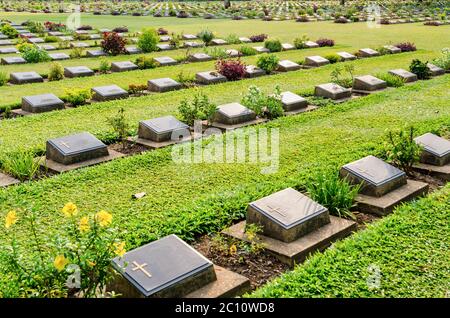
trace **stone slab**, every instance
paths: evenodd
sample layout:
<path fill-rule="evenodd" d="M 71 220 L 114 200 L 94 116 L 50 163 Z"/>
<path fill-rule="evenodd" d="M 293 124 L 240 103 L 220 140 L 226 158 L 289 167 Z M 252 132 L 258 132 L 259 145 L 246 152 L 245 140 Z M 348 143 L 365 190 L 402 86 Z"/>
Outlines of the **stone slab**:
<path fill-rule="evenodd" d="M 288 112 L 303 108 L 306 108 L 308 105 L 308 101 L 304 98 L 296 94 L 289 91 L 287 91 L 281 93 L 281 99 L 283 106 L 284 110 Z"/>
<path fill-rule="evenodd" d="M 354 78 L 353 85 L 353 91 L 356 92 L 372 92 L 382 90 L 387 88 L 387 84 L 386 82 L 371 75 L 365 75 L 361 76 L 358 76 Z"/>
<path fill-rule="evenodd" d="M 417 81 L 418 79 L 416 74 L 410 72 L 403 69 L 396 69 L 388 71 L 391 74 L 397 76 L 405 80 L 406 83 Z"/>
<path fill-rule="evenodd" d="M 214 45 L 224 45 L 228 44 L 225 40 L 221 39 L 214 39 L 210 42 Z"/>
<path fill-rule="evenodd" d="M 15 73 L 10 73 L 10 82 L 14 84 L 21 84 L 34 83 L 43 82 L 44 80 L 42 76 L 35 72 L 19 72 Z"/>
<path fill-rule="evenodd" d="M 231 103 L 218 106 L 217 110 L 214 116 L 214 121 L 217 122 L 228 125 L 239 124 L 256 119 L 256 115 L 253 111 L 242 105 L 238 103 Z"/>
<path fill-rule="evenodd" d="M 178 82 L 170 78 L 162 78 L 158 79 L 153 79 L 148 81 L 148 90 L 154 92 L 166 92 L 180 89 L 182 88 L 182 84 L 178 83 Z"/>
<path fill-rule="evenodd" d="M 50 57 L 53 61 L 66 60 L 70 59 L 70 56 L 64 53 L 53 53 L 49 54 Z"/>
<path fill-rule="evenodd" d="M 161 51 L 173 50 L 176 48 L 174 47 L 169 44 L 157 44 L 158 49 Z"/>
<path fill-rule="evenodd" d="M 427 63 L 427 66 L 430 71 L 432 76 L 438 76 L 443 75 L 445 74 L 445 70 L 431 63 Z"/>
<path fill-rule="evenodd" d="M 18 57 L 5 57 L 1 58 L 1 64 L 5 65 L 20 64 L 25 64 L 27 63 L 25 59 L 17 56 Z"/>
<path fill-rule="evenodd" d="M 292 242 L 288 243 L 273 239 L 262 235 L 258 235 L 259 243 L 263 244 L 266 251 L 272 254 L 284 263 L 292 267 L 304 261 L 308 256 L 317 251 L 322 251 L 334 242 L 347 236 L 356 230 L 356 223 L 352 221 L 340 218 L 334 216 L 330 216 L 330 223 L 321 227 L 315 231 L 308 234 Z M 238 239 L 249 242 L 246 236 L 245 231 L 246 221 L 243 221 L 222 231 L 222 233 Z"/>
<path fill-rule="evenodd" d="M 301 67 L 300 65 L 294 62 L 287 60 L 282 60 L 278 62 L 277 70 L 281 72 L 286 72 L 299 70 Z"/>
<path fill-rule="evenodd" d="M 190 136 L 189 126 L 175 118 L 174 116 L 169 115 L 142 121 L 139 122 L 138 136 L 139 138 L 151 140 L 157 142 L 167 141 L 172 140 L 174 133 L 177 141 L 181 136 L 184 138 Z"/>
<path fill-rule="evenodd" d="M 85 66 L 74 66 L 72 67 L 65 67 L 64 70 L 64 76 L 68 78 L 83 77 L 91 76 L 95 75 L 94 71 L 89 68 Z"/>
<path fill-rule="evenodd" d="M 110 86 L 106 86 L 96 87 L 92 88 L 93 95 L 92 99 L 94 100 L 101 101 L 105 101 L 119 99 L 126 98 L 129 96 L 128 92 L 116 85 L 108 85 Z"/>
<path fill-rule="evenodd" d="M 323 84 L 315 86 L 315 95 L 319 97 L 322 97 L 331 99 L 337 101 L 342 101 L 351 98 L 351 90 L 334 83 L 325 83 L 327 84 Z"/>
<path fill-rule="evenodd" d="M 138 69 L 138 66 L 130 61 L 124 61 L 120 62 L 115 62 L 111 63 L 111 71 L 114 72 L 121 72 L 130 71 Z"/>
<path fill-rule="evenodd" d="M 245 77 L 249 78 L 253 78 L 265 75 L 266 74 L 265 71 L 253 65 L 247 65 L 245 68 Z"/>
<path fill-rule="evenodd" d="M 103 50 L 87 50 L 86 52 L 86 56 L 89 57 L 94 57 L 107 56 L 107 52 L 106 54 Z"/>
<path fill-rule="evenodd" d="M 411 200 L 417 197 L 428 194 L 429 184 L 408 179 L 406 184 L 380 197 L 376 197 L 363 194 L 358 194 L 355 200 L 357 204 L 356 210 L 366 213 L 370 213 L 382 216 L 386 215 L 392 212 L 397 205 Z"/>
<path fill-rule="evenodd" d="M 226 77 L 215 71 L 209 71 L 205 72 L 200 72 L 196 74 L 196 81 L 201 84 L 215 84 L 225 82 L 227 81 Z"/>
<path fill-rule="evenodd" d="M 197 53 L 190 55 L 188 59 L 191 62 L 200 62 L 209 61 L 213 59 L 212 57 L 207 54 L 203 53 Z"/>
<path fill-rule="evenodd" d="M 329 60 L 326 59 L 320 56 L 309 56 L 305 58 L 305 65 L 307 66 L 314 67 L 318 67 L 329 64 L 330 63 Z"/>
<path fill-rule="evenodd" d="M 126 47 L 126 52 L 129 54 L 140 54 L 144 52 L 140 49 L 136 47 Z"/>
<path fill-rule="evenodd" d="M 170 66 L 178 64 L 178 62 L 174 59 L 170 57 L 164 56 L 162 57 L 155 57 L 154 60 L 162 66 Z"/>
<path fill-rule="evenodd" d="M 319 44 L 315 42 L 311 41 L 306 41 L 304 44 L 306 48 L 315 48 L 319 47 Z"/>
<path fill-rule="evenodd" d="M 5 48 L 0 48 L 0 54 L 6 54 L 19 53 L 19 51 L 14 47 L 7 47 Z"/>
<path fill-rule="evenodd" d="M 413 164 L 413 169 L 424 174 L 426 174 L 437 178 L 447 182 L 450 181 L 450 164 L 439 166 L 428 164 L 423 163 Z"/>
<path fill-rule="evenodd" d="M 183 43 L 183 46 L 186 48 L 198 48 L 203 46 L 203 44 L 198 42 L 191 41 L 187 41 Z"/>
<path fill-rule="evenodd" d="M 56 110 L 64 109 L 64 102 L 53 94 L 44 94 L 40 95 L 27 96 L 22 97 L 22 110 L 26 112 L 33 113 L 39 113 L 51 111 Z"/>
<path fill-rule="evenodd" d="M 300 108 L 295 110 L 289 111 L 285 111 L 284 114 L 286 116 L 296 115 L 299 114 L 315 110 L 319 108 L 318 106 L 310 105 L 308 105 L 308 106 L 304 108 Z"/>
<path fill-rule="evenodd" d="M 390 54 L 394 54 L 401 53 L 401 49 L 395 46 L 391 45 L 387 45 L 383 46 L 383 47 L 388 50 Z"/>
<path fill-rule="evenodd" d="M 20 181 L 6 174 L 0 172 L 0 188 L 5 187 L 7 187 L 12 185 L 19 184 L 20 182 Z"/>
<path fill-rule="evenodd" d="M 191 34 L 183 34 L 182 37 L 185 40 L 191 40 L 199 38 L 195 35 Z"/>
<path fill-rule="evenodd" d="M 427 133 L 414 139 L 416 143 L 420 145 L 423 149 L 422 154 L 421 152 L 420 160 L 422 163 L 434 165 L 438 166 L 442 166 L 450 163 L 450 141 L 438 136 L 431 133 Z"/>
<path fill-rule="evenodd" d="M 294 50 L 295 48 L 295 46 L 289 43 L 282 43 L 282 49 L 283 51 Z"/>
<path fill-rule="evenodd" d="M 337 52 L 336 54 L 340 56 L 341 60 L 344 61 L 356 60 L 357 58 L 356 56 L 347 52 Z"/>
<path fill-rule="evenodd" d="M 359 53 L 361 57 L 370 57 L 379 56 L 379 52 L 370 48 L 364 48 L 359 50 Z"/>
<path fill-rule="evenodd" d="M 259 53 L 270 53 L 270 50 L 262 46 L 255 46 L 257 47 L 252 47 Z"/>
<path fill-rule="evenodd" d="M 217 128 L 223 131 L 227 131 L 234 130 L 253 125 L 264 123 L 268 121 L 268 119 L 262 118 L 257 118 L 254 120 L 248 121 L 243 123 L 235 124 L 227 124 L 216 122 L 211 123 L 210 126 L 212 127 Z"/>

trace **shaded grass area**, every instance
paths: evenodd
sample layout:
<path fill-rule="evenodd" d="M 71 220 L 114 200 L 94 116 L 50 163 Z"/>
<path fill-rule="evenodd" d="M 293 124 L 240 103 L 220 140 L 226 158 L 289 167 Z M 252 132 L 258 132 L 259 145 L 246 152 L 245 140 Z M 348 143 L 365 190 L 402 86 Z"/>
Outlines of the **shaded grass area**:
<path fill-rule="evenodd" d="M 120 159 L 106 164 L 67 173 L 47 179 L 0 190 L 0 212 L 15 208 L 33 208 L 47 233 L 58 233 L 61 217 L 60 208 L 68 201 L 76 202 L 81 211 L 94 212 L 103 209 L 110 210 L 123 229 L 122 236 L 127 242 L 127 250 L 174 232 L 187 240 L 198 234 L 214 232 L 244 216 L 248 202 L 290 186 L 301 187 L 313 172 L 330 167 L 336 169 L 343 164 L 369 154 L 378 154 L 385 130 L 413 123 L 421 133 L 438 129 L 450 121 L 450 115 L 448 102 L 450 95 L 450 82 L 446 76 L 334 106 L 325 107 L 312 113 L 282 118 L 261 126 L 280 129 L 280 160 L 278 172 L 271 174 L 261 174 L 261 167 L 267 167 L 268 163 L 216 164 L 203 163 L 197 164 L 178 164 L 172 160 L 171 148 L 162 149 L 127 158 Z M 139 192 L 146 192 L 147 196 L 140 200 L 133 200 L 131 195 Z M 17 233 L 21 244 L 26 244 L 26 238 Z M 0 232 L 0 242 L 4 242 L 4 234 Z M 0 273 L 0 282 L 8 278 Z"/>
<path fill-rule="evenodd" d="M 179 102 L 185 98 L 190 98 L 197 88 L 183 90 L 140 97 L 94 104 L 73 109 L 52 112 L 9 120 L 0 121 L 0 134 L 2 141 L 0 149 L 0 155 L 17 150 L 18 146 L 39 151 L 44 150 L 46 140 L 51 138 L 81 131 L 89 131 L 101 139 L 107 139 L 111 131 L 106 119 L 116 114 L 119 109 L 123 107 L 134 129 L 137 129 L 138 121 L 169 114 L 176 115 Z M 219 105 L 240 100 L 250 85 L 256 85 L 265 91 L 272 92 L 275 84 L 279 84 L 282 90 L 290 90 L 296 92 L 307 90 L 311 92 L 315 84 L 330 82 L 330 74 L 335 66 L 331 65 L 320 68 L 286 73 L 257 78 L 202 87 L 200 90 L 209 96 L 212 101 Z M 394 68 L 407 67 L 413 57 L 428 56 L 427 52 L 417 52 L 378 57 L 351 62 L 356 68 L 356 75 L 374 74 Z M 123 85 L 124 72 L 105 76 L 98 76 L 93 79 L 85 78 L 38 85 L 28 85 L 27 95 L 50 92 L 60 94 L 64 86 L 77 87 L 113 84 Z M 145 83 L 147 79 L 152 78 L 170 77 L 179 72 L 176 65 L 147 71 L 135 71 L 132 79 L 133 83 Z M 183 69 L 189 74 L 201 70 L 213 69 L 213 62 L 186 64 Z M 27 87 L 17 87 L 22 94 Z M 9 87 L 12 95 L 16 87 Z"/>
<path fill-rule="evenodd" d="M 450 260 L 448 235 L 450 215 L 450 183 L 444 189 L 418 201 L 397 208 L 394 214 L 372 224 L 364 231 L 359 232 L 349 238 L 335 244 L 323 253 L 317 253 L 293 271 L 285 274 L 248 296 L 253 297 L 353 297 L 447 297 L 450 286 L 450 277 L 448 266 Z"/>

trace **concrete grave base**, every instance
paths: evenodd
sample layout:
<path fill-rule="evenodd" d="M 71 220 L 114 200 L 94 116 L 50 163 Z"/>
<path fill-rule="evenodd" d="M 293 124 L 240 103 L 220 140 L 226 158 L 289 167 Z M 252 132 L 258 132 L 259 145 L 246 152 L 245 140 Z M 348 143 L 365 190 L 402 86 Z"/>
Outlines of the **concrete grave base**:
<path fill-rule="evenodd" d="M 0 188 L 3 187 L 11 186 L 12 185 L 19 184 L 20 182 L 20 181 L 6 174 L 0 172 Z"/>
<path fill-rule="evenodd" d="M 17 117 L 28 116 L 38 114 L 40 113 L 34 113 L 25 111 L 21 109 L 15 109 L 11 111 L 13 115 Z M 64 109 L 67 107 L 63 108 Z"/>
<path fill-rule="evenodd" d="M 370 213 L 382 216 L 386 215 L 392 212 L 396 206 L 403 202 L 409 201 L 419 196 L 427 194 L 429 187 L 427 183 L 411 180 L 407 180 L 408 183 L 380 197 L 369 196 L 362 194 L 358 194 L 355 200 L 357 203 L 357 210 L 366 213 Z"/>
<path fill-rule="evenodd" d="M 157 149 L 165 147 L 176 144 L 190 141 L 194 139 L 197 139 L 192 136 L 189 136 L 179 141 L 175 140 L 170 140 L 159 142 L 148 139 L 141 138 L 137 137 L 132 137 L 128 138 L 128 142 L 132 142 L 145 147 L 149 149 Z"/>
<path fill-rule="evenodd" d="M 290 111 L 287 111 L 283 113 L 287 116 L 295 115 L 298 114 L 315 110 L 320 107 L 317 106 L 309 105 L 306 107 Z"/>
<path fill-rule="evenodd" d="M 252 125 L 254 125 L 266 122 L 269 120 L 262 118 L 257 118 L 257 119 L 249 121 L 243 123 L 235 124 L 225 124 L 217 122 L 213 122 L 210 126 L 216 128 L 223 130 L 221 131 L 233 130 L 241 128 Z"/>
<path fill-rule="evenodd" d="M 109 150 L 109 155 L 92 159 L 77 163 L 66 165 L 57 162 L 52 160 L 46 159 L 46 156 L 41 157 L 38 159 L 42 168 L 47 170 L 53 173 L 61 173 L 82 168 L 95 165 L 113 160 L 119 158 L 126 156 L 126 155 L 119 152 L 113 150 Z"/>
<path fill-rule="evenodd" d="M 393 89 L 390 87 L 386 88 L 380 89 L 370 91 L 366 90 L 362 90 L 352 89 L 352 93 L 354 94 L 363 95 L 368 95 L 370 94 Z"/>
<path fill-rule="evenodd" d="M 443 166 L 439 166 L 421 163 L 420 163 L 413 165 L 413 169 L 417 171 L 437 178 L 446 181 L 450 181 L 450 164 L 448 164 Z"/>
<path fill-rule="evenodd" d="M 346 237 L 356 230 L 356 222 L 340 218 L 330 215 L 330 223 L 326 224 L 315 231 L 307 234 L 292 242 L 287 243 L 267 237 L 262 235 L 258 235 L 259 241 L 264 247 L 266 251 L 272 254 L 282 262 L 292 267 L 304 261 L 308 256 L 314 252 L 323 250 L 337 240 Z M 245 234 L 246 221 L 242 221 L 222 231 L 222 233 L 237 239 L 249 242 Z"/>

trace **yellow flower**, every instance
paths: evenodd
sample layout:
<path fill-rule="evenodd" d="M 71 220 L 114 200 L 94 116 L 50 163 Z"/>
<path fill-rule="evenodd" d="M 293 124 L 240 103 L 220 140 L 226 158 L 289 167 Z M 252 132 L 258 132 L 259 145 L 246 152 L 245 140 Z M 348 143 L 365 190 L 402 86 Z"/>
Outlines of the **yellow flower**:
<path fill-rule="evenodd" d="M 63 207 L 62 211 L 66 217 L 71 217 L 75 216 L 78 212 L 78 208 L 77 207 L 74 203 L 70 202 Z"/>
<path fill-rule="evenodd" d="M 85 232 L 89 231 L 90 227 L 89 222 L 89 217 L 87 216 L 85 216 L 81 218 L 79 224 L 79 228 L 80 232 L 84 233 Z"/>
<path fill-rule="evenodd" d="M 125 242 L 119 242 L 121 243 L 115 242 L 117 243 L 114 243 L 115 250 L 114 252 L 117 256 L 121 257 L 126 253 L 125 246 Z"/>
<path fill-rule="evenodd" d="M 109 213 L 103 210 L 96 214 L 95 219 L 100 225 L 101 227 L 105 227 L 111 224 L 112 220 L 112 215 Z"/>
<path fill-rule="evenodd" d="M 236 245 L 232 244 L 234 245 L 230 246 L 229 251 L 230 255 L 235 255 L 237 253 L 237 249 Z"/>
<path fill-rule="evenodd" d="M 94 267 L 96 264 L 97 263 L 88 260 L 87 262 L 90 267 Z"/>
<path fill-rule="evenodd" d="M 60 272 L 64 269 L 69 262 L 64 256 L 65 255 L 57 255 L 54 261 L 54 267 Z"/>
<path fill-rule="evenodd" d="M 9 211 L 7 215 L 6 214 L 5 222 L 5 226 L 6 228 L 10 228 L 12 225 L 16 223 L 18 218 L 17 219 L 16 212 L 14 211 Z"/>

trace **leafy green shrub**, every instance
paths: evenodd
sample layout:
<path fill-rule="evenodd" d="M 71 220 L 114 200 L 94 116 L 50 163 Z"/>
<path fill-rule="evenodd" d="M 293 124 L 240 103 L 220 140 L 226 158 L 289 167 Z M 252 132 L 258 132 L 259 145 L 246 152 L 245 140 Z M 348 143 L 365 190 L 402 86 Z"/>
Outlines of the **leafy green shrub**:
<path fill-rule="evenodd" d="M 61 210 L 61 215 L 64 219 L 60 226 L 59 234 L 49 233 L 43 229 L 43 222 L 37 217 L 32 208 L 9 211 L 4 218 L 5 224 L 4 234 L 8 242 L 7 247 L 1 251 L 0 258 L 2 262 L 2 266 L 9 274 L 9 279 L 19 288 L 21 297 L 41 297 L 45 298 L 54 297 L 107 297 L 102 294 L 107 284 L 113 277 L 110 265 L 114 257 L 122 257 L 125 253 L 125 242 L 118 240 L 120 231 L 112 226 L 113 218 L 111 214 L 103 210 L 92 215 L 85 213 L 80 213 L 76 205 L 68 202 Z M 18 244 L 18 239 L 26 239 L 29 243 L 26 247 L 22 244 Z M 23 238 L 17 236 L 16 232 L 23 233 Z M 27 257 L 21 257 L 26 253 Z"/>
<path fill-rule="evenodd" d="M 341 57 L 339 55 L 335 54 L 329 54 L 324 56 L 325 59 L 329 60 L 330 64 L 334 64 L 340 61 L 341 59 Z"/>
<path fill-rule="evenodd" d="M 45 36 L 44 41 L 47 43 L 53 43 L 58 42 L 58 38 L 55 36 Z"/>
<path fill-rule="evenodd" d="M 99 72 L 103 74 L 105 74 L 109 72 L 111 68 L 111 66 L 108 60 L 104 58 L 103 57 L 100 61 L 99 68 Z"/>
<path fill-rule="evenodd" d="M 128 88 L 128 92 L 131 94 L 139 95 L 145 93 L 143 92 L 148 89 L 147 85 L 143 84 L 130 84 Z"/>
<path fill-rule="evenodd" d="M 280 41 L 281 40 L 266 40 L 264 44 L 265 48 L 266 48 L 271 52 L 280 52 L 282 49 L 282 45 Z"/>
<path fill-rule="evenodd" d="M 241 41 L 237 35 L 235 34 L 232 34 L 228 35 L 225 39 L 225 41 L 229 44 L 240 44 L 241 42 Z"/>
<path fill-rule="evenodd" d="M 178 108 L 180 114 L 182 119 L 187 125 L 192 126 L 196 120 L 207 120 L 211 122 L 217 109 L 217 106 L 209 101 L 208 97 L 204 94 L 200 93 L 194 95 L 194 99 L 190 102 L 186 99 L 182 100 Z"/>
<path fill-rule="evenodd" d="M 12 38 L 16 38 L 18 35 L 19 34 L 17 30 L 10 25 L 9 24 L 5 24 L 0 28 L 0 32 L 5 35 L 9 38 L 12 39 Z"/>
<path fill-rule="evenodd" d="M 402 77 L 388 73 L 379 73 L 374 76 L 386 82 L 388 87 L 399 87 L 404 86 L 405 82 L 405 81 Z"/>
<path fill-rule="evenodd" d="M 170 38 L 169 44 L 176 49 L 180 48 L 182 39 L 182 36 L 178 34 L 172 33 L 171 36 L 171 40 Z"/>
<path fill-rule="evenodd" d="M 7 84 L 9 79 L 8 78 L 7 73 L 2 71 L 0 73 L 0 86 L 3 86 Z"/>
<path fill-rule="evenodd" d="M 5 172 L 22 181 L 31 180 L 38 174 L 40 167 L 39 161 L 35 160 L 35 156 L 34 152 L 24 150 L 20 150 L 13 153 L 1 159 L 2 167 Z"/>
<path fill-rule="evenodd" d="M 3 118 L 5 119 L 9 119 L 13 117 L 12 110 L 11 106 L 9 105 L 5 107 L 3 113 Z"/>
<path fill-rule="evenodd" d="M 204 48 L 204 52 L 209 55 L 215 59 L 224 59 L 229 57 L 225 49 L 218 47 L 213 47 L 211 48 Z"/>
<path fill-rule="evenodd" d="M 390 50 L 388 48 L 384 47 L 380 47 L 375 50 L 380 54 L 378 55 L 386 55 L 391 54 Z"/>
<path fill-rule="evenodd" d="M 58 48 L 61 49 L 68 49 L 70 46 L 70 41 L 65 40 L 63 41 L 59 41 L 58 44 Z"/>
<path fill-rule="evenodd" d="M 433 60 L 433 64 L 444 69 L 445 70 L 450 70 L 450 48 L 443 48 L 441 52 L 441 56 Z"/>
<path fill-rule="evenodd" d="M 408 127 L 402 129 L 393 131 L 389 131 L 385 139 L 384 146 L 384 154 L 388 161 L 397 166 L 410 176 L 412 172 L 412 166 L 419 160 L 422 149 L 414 140 L 415 131 L 414 127 Z"/>
<path fill-rule="evenodd" d="M 63 66 L 59 63 L 57 62 L 55 62 L 51 64 L 49 69 L 48 78 L 49 81 L 58 81 L 63 79 L 64 77 L 64 70 Z"/>
<path fill-rule="evenodd" d="M 153 58 L 144 56 L 141 56 L 136 59 L 135 63 L 138 67 L 138 68 L 142 70 L 145 69 L 152 69 L 158 67 L 159 64 Z"/>
<path fill-rule="evenodd" d="M 69 103 L 73 106 L 78 106 L 85 105 L 87 102 L 92 96 L 90 89 L 86 89 L 72 88 L 73 89 L 68 89 L 65 91 L 65 95 L 63 98 L 63 100 Z"/>
<path fill-rule="evenodd" d="M 296 48 L 297 49 L 302 49 L 306 48 L 306 44 L 305 43 L 310 40 L 309 39 L 306 35 L 302 35 L 304 36 L 294 39 L 294 45 Z"/>
<path fill-rule="evenodd" d="M 354 200 L 359 191 L 360 186 L 353 186 L 346 180 L 340 178 L 339 173 L 330 170 L 315 173 L 310 180 L 307 181 L 306 186 L 307 191 L 310 197 L 315 201 L 327 208 L 331 214 L 339 217 L 354 218 L 354 217 L 350 210 L 354 203 Z"/>
<path fill-rule="evenodd" d="M 279 117 L 283 115 L 284 111 L 282 106 L 280 93 L 281 93 L 280 89 L 278 85 L 275 88 L 275 92 L 271 95 L 267 95 L 262 92 L 261 89 L 253 85 L 248 88 L 248 93 L 241 99 L 241 104 L 255 112 L 257 116 L 262 117 L 266 117 L 271 119 Z"/>
<path fill-rule="evenodd" d="M 83 57 L 85 49 L 81 47 L 75 47 L 73 48 L 72 48 L 69 54 L 69 55 L 72 59 L 79 58 Z"/>
<path fill-rule="evenodd" d="M 190 86 L 194 85 L 195 81 L 195 75 L 191 74 L 185 74 L 184 71 L 180 71 L 177 75 L 176 77 L 176 81 L 184 85 L 185 86 Z"/>
<path fill-rule="evenodd" d="M 156 51 L 157 49 L 157 45 L 159 41 L 159 37 L 155 29 L 151 28 L 145 28 L 147 29 L 143 29 L 141 34 L 138 39 L 137 45 L 142 51 L 146 53 Z"/>
<path fill-rule="evenodd" d="M 122 149 L 126 149 L 128 133 L 130 126 L 125 115 L 125 110 L 122 108 L 120 108 L 116 116 L 107 119 L 108 124 L 112 127 L 114 132 L 119 140 L 122 146 Z"/>
<path fill-rule="evenodd" d="M 50 61 L 51 59 L 47 51 L 41 49 L 34 45 L 30 45 L 32 46 L 25 46 L 23 47 L 23 51 L 21 55 L 28 63 L 34 63 Z"/>
<path fill-rule="evenodd" d="M 205 29 L 198 33 L 197 37 L 203 41 L 205 45 L 209 45 L 214 38 L 214 36 L 213 32 L 210 31 Z"/>
<path fill-rule="evenodd" d="M 44 33 L 44 25 L 38 22 L 32 21 L 28 21 L 26 24 L 26 25 L 31 33 Z"/>
<path fill-rule="evenodd" d="M 252 56 L 258 54 L 258 51 L 252 47 L 244 45 L 242 46 L 241 46 L 239 50 L 242 55 L 245 56 Z"/>
<path fill-rule="evenodd" d="M 272 54 L 264 54 L 260 56 L 259 56 L 256 65 L 263 70 L 268 74 L 269 74 L 274 71 L 277 67 L 279 60 L 279 59 L 276 55 Z"/>
<path fill-rule="evenodd" d="M 330 75 L 331 79 L 332 82 L 346 88 L 349 88 L 353 86 L 354 75 L 354 66 L 352 65 L 345 65 L 343 69 L 339 66 L 337 67 L 332 71 Z"/>
<path fill-rule="evenodd" d="M 427 65 L 428 62 L 423 62 L 417 59 L 413 59 L 409 67 L 410 72 L 416 74 L 418 79 L 423 80 L 431 78 L 431 72 Z"/>

